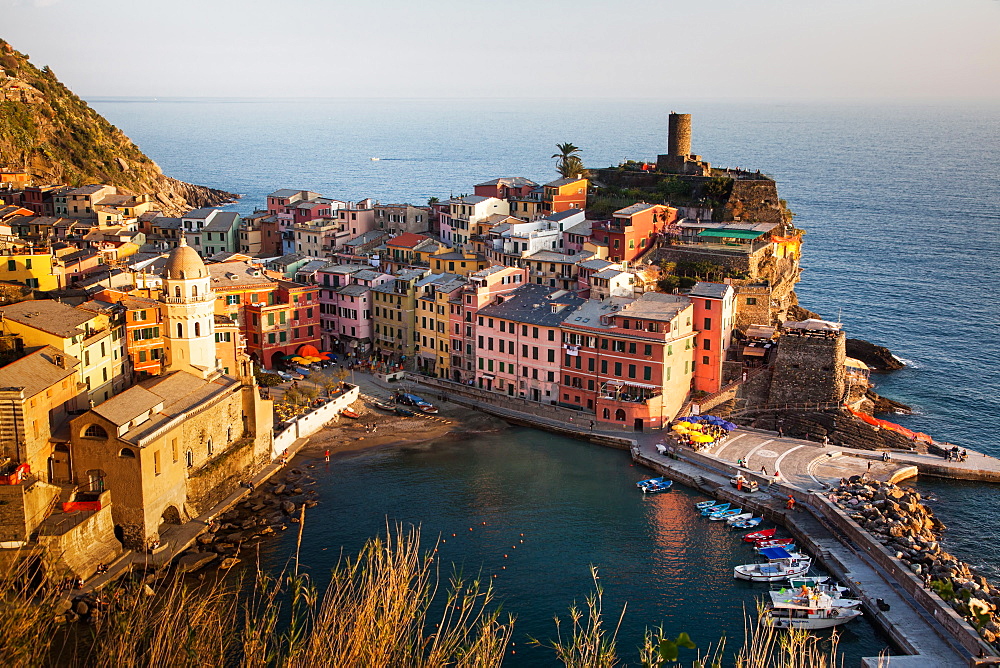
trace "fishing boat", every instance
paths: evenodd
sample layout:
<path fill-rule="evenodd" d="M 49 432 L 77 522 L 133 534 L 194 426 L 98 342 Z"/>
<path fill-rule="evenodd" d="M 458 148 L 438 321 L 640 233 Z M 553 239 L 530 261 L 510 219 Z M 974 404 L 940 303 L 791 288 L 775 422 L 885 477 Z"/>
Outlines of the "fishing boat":
<path fill-rule="evenodd" d="M 776 628 L 789 629 L 806 629 L 810 630 L 830 628 L 844 624 L 862 615 L 861 611 L 855 607 L 837 605 L 838 600 L 825 593 L 815 591 L 809 588 L 803 588 L 792 593 L 786 592 L 770 592 L 770 601 L 765 610 L 764 621 Z"/>
<path fill-rule="evenodd" d="M 763 521 L 763 517 L 751 517 L 751 518 L 738 522 L 731 524 L 732 527 L 737 529 L 744 530 L 756 527 L 758 525 Z"/>
<path fill-rule="evenodd" d="M 395 406 L 393 409 L 396 415 L 404 417 L 411 417 L 415 414 L 413 412 L 407 409 L 400 406 Z"/>
<path fill-rule="evenodd" d="M 860 607 L 862 602 L 860 600 L 845 598 L 850 592 L 849 588 L 833 583 L 827 583 L 828 576 L 805 576 L 797 578 L 789 578 L 787 585 L 783 585 L 778 591 L 785 592 L 789 590 L 801 590 L 805 588 L 830 595 L 835 601 L 835 605 L 843 607 Z"/>
<path fill-rule="evenodd" d="M 362 415 L 350 409 L 345 408 L 339 412 L 341 416 L 353 419 L 358 419 Z"/>
<path fill-rule="evenodd" d="M 650 485 L 662 482 L 666 479 L 662 475 L 661 477 L 648 479 L 636 482 L 637 487 L 641 488 Z"/>
<path fill-rule="evenodd" d="M 709 518 L 712 521 L 719 521 L 726 520 L 730 518 L 738 515 L 742 513 L 742 508 L 738 508 L 736 509 L 731 509 L 710 515 Z"/>
<path fill-rule="evenodd" d="M 746 542 L 755 542 L 758 540 L 773 538 L 776 532 L 776 528 L 772 528 L 763 530 L 747 534 L 742 538 Z"/>
<path fill-rule="evenodd" d="M 398 391 L 394 393 L 393 397 L 397 403 L 410 406 L 420 412 L 432 414 L 438 413 L 438 408 L 417 395 L 410 393 L 400 392 Z"/>
<path fill-rule="evenodd" d="M 390 403 L 379 401 L 373 401 L 369 404 L 373 407 L 380 410 L 392 413 L 395 412 L 396 407 Z"/>
<path fill-rule="evenodd" d="M 802 555 L 794 555 L 780 548 L 768 548 L 766 553 L 761 553 L 769 562 L 739 565 L 734 568 L 734 578 L 743 580 L 772 582 L 807 574 L 812 564 L 812 559 Z"/>
<path fill-rule="evenodd" d="M 726 519 L 726 523 L 731 526 L 736 524 L 741 523 L 752 518 L 754 514 L 747 512 L 732 516 Z"/>
<path fill-rule="evenodd" d="M 664 480 L 660 482 L 645 486 L 641 488 L 643 493 L 655 493 L 667 491 L 672 487 L 674 481 L 668 480 Z"/>
<path fill-rule="evenodd" d="M 709 516 L 717 512 L 721 512 L 727 510 L 731 505 L 731 503 L 727 502 L 723 504 L 717 504 L 706 508 L 701 511 L 702 516 Z"/>
<path fill-rule="evenodd" d="M 695 504 L 697 509 L 702 510 L 709 507 L 716 505 L 718 502 L 714 500 L 709 500 L 707 501 L 702 501 Z"/>

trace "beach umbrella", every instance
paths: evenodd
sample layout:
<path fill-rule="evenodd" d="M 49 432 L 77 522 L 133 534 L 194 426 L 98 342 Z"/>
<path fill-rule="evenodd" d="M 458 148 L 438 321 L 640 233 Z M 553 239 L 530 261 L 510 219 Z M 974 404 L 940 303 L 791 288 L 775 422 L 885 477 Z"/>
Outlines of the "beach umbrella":
<path fill-rule="evenodd" d="M 731 431 L 737 428 L 737 425 L 733 423 L 726 421 L 722 421 L 724 422 L 720 425 L 728 431 Z"/>
<path fill-rule="evenodd" d="M 281 358 L 283 360 L 287 360 L 294 359 L 295 356 L 286 354 L 287 355 L 282 355 Z"/>
<path fill-rule="evenodd" d="M 696 442 L 701 443 L 706 443 L 714 441 L 713 437 L 706 434 L 695 433 L 691 435 L 691 439 Z"/>
<path fill-rule="evenodd" d="M 679 433 L 684 433 L 690 430 L 689 429 L 688 425 L 684 423 L 680 423 L 673 425 L 672 430 Z"/>

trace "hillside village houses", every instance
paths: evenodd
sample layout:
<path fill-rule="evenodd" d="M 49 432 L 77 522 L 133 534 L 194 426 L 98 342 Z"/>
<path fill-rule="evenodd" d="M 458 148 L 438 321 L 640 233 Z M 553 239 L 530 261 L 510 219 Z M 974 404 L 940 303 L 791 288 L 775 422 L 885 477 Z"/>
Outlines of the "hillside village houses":
<path fill-rule="evenodd" d="M 91 531 L 101 554 L 156 544 L 160 532 L 194 516 L 271 458 L 273 410 L 256 385 L 255 373 L 290 369 L 292 358 L 326 352 L 344 364 L 425 374 L 454 387 L 579 411 L 580 419 L 602 429 L 659 430 L 688 404 L 723 391 L 759 360 L 753 345 L 742 345 L 746 332 L 781 323 L 773 287 L 753 274 L 763 253 L 795 263 L 798 257 L 773 223 L 718 223 L 684 219 L 682 209 L 640 201 L 594 219 L 587 212 L 588 178 L 571 177 L 540 184 L 522 177 L 502 177 L 474 185 L 474 194 L 418 205 L 339 200 L 309 190 L 279 189 L 267 196 L 264 209 L 245 216 L 224 208 L 199 208 L 177 217 L 162 216 L 151 199 L 99 184 L 79 187 L 9 184 L 0 198 L 0 283 L 9 295 L 0 309 L 2 443 L 0 501 L 0 541 L 53 540 L 53 500 L 76 496 L 92 513 L 77 531 Z M 746 278 L 690 281 L 674 295 L 658 291 L 661 261 L 677 262 L 688 250 L 698 262 L 714 251 L 742 268 Z"/>

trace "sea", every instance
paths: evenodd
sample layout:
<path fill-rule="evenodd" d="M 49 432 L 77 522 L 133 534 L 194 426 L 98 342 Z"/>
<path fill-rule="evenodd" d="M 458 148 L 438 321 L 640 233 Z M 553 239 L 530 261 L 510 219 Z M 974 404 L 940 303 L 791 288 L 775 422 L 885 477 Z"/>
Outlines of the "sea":
<path fill-rule="evenodd" d="M 472 192 L 474 184 L 500 176 L 524 176 L 541 183 L 554 179 L 556 143 L 575 143 L 586 166 L 611 166 L 626 160 L 652 160 L 666 149 L 669 111 L 693 114 L 692 150 L 715 165 L 759 169 L 777 180 L 779 192 L 806 233 L 798 295 L 803 306 L 843 325 L 848 335 L 888 346 L 907 367 L 874 378 L 878 393 L 913 406 L 913 415 L 882 416 L 954 444 L 1000 456 L 995 424 L 1000 412 L 996 275 L 1000 240 L 1000 105 L 987 103 L 689 102 L 666 99 L 287 99 L 114 99 L 92 99 L 91 105 L 129 136 L 171 176 L 243 195 L 232 208 L 246 214 L 264 206 L 266 194 L 279 188 L 309 189 L 341 200 L 417 203 Z M 506 609 L 519 617 L 510 665 L 552 665 L 552 652 L 524 646 L 527 636 L 554 637 L 552 618 L 592 590 L 588 565 L 598 567 L 608 607 L 628 605 L 620 637 L 624 647 L 634 648 L 648 625 L 692 632 L 701 646 L 727 635 L 731 646 L 741 636 L 744 606 L 752 607 L 753 589 L 732 582 L 730 567 L 747 557 L 725 531 L 694 518 L 690 506 L 696 497 L 682 489 L 646 500 L 630 483 L 644 476 L 625 455 L 526 429 L 507 434 L 435 443 L 401 450 L 351 454 L 322 469 L 324 511 L 310 518 L 304 559 L 318 573 L 394 521 L 421 525 L 426 542 L 463 530 L 462 539 L 440 551 L 465 571 L 494 575 Z M 948 527 L 943 545 L 990 577 L 1000 577 L 1000 526 L 1000 487 L 926 479 L 914 483 Z M 887 643 L 864 624 L 851 624 L 841 645 L 849 659 L 875 653 Z M 292 542 L 276 541 L 268 558 L 276 566 L 288 557 Z M 509 542 L 522 550 L 502 558 Z"/>

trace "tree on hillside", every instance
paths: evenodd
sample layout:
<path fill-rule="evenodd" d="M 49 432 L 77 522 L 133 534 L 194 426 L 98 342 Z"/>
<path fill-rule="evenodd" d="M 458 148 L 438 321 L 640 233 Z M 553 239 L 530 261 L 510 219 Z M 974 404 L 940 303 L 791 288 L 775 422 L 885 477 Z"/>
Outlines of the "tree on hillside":
<path fill-rule="evenodd" d="M 567 177 L 579 175 L 584 175 L 586 171 L 583 165 L 582 160 L 579 156 L 580 148 L 569 142 L 556 145 L 559 152 L 550 157 L 559 159 L 556 169 L 562 177 Z"/>

